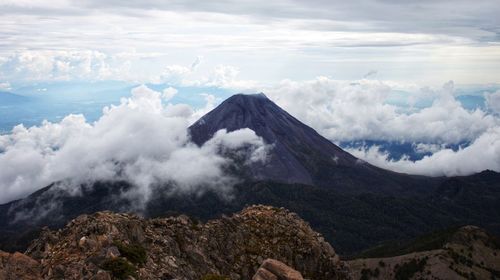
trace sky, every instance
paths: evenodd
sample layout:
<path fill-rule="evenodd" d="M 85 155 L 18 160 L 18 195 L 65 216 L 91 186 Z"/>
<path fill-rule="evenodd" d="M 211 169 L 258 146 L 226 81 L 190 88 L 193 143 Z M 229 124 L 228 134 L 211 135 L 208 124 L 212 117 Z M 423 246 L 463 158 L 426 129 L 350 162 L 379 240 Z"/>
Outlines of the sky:
<path fill-rule="evenodd" d="M 0 5 L 0 79 L 12 83 L 18 80 L 123 79 L 138 81 L 173 81 L 191 73 L 193 78 L 221 80 L 237 71 L 241 80 L 252 80 L 262 83 L 279 81 L 283 79 L 306 80 L 322 76 L 338 79 L 359 79 L 369 75 L 381 79 L 415 82 L 427 85 L 439 85 L 451 79 L 459 84 L 500 83 L 496 70 L 500 67 L 500 26 L 498 14 L 500 9 L 497 1 L 373 1 L 299 1 L 289 0 L 267 1 L 170 1 L 148 0 L 143 1 L 119 0 L 104 1 L 88 0 L 1 0 Z"/>
<path fill-rule="evenodd" d="M 468 175 L 487 169 L 500 171 L 500 8 L 498 1 L 373 1 L 327 1 L 317 0 L 239 1 L 79 0 L 0 0 L 0 199 L 0 203 L 22 197 L 54 181 L 121 178 L 134 181 L 142 197 L 147 198 L 151 186 L 160 180 L 173 182 L 179 191 L 196 192 L 236 182 L 222 172 L 229 162 L 218 155 L 221 150 L 251 145 L 253 153 L 247 160 L 264 160 L 268 145 L 251 131 L 221 132 L 205 147 L 196 147 L 190 142 L 187 127 L 232 94 L 264 92 L 270 99 L 324 136 L 356 156 L 375 165 L 399 172 L 432 176 Z"/>

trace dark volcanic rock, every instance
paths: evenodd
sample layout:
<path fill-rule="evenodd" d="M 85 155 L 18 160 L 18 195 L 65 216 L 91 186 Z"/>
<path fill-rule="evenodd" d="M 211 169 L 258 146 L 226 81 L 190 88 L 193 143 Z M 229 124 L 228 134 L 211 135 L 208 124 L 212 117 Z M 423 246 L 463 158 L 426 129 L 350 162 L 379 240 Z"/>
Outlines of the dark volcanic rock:
<path fill-rule="evenodd" d="M 201 279 L 206 276 L 217 275 L 233 279 L 251 279 L 263 261 L 269 257 L 291 265 L 308 279 L 350 279 L 349 270 L 336 254 L 332 247 L 317 233 L 295 214 L 284 209 L 265 206 L 252 206 L 232 216 L 210 221 L 205 224 L 196 223 L 186 216 L 146 220 L 134 215 L 101 212 L 91 215 L 82 215 L 72 221 L 64 228 L 55 232 L 44 231 L 39 239 L 35 240 L 26 253 L 42 264 L 42 277 L 46 279 L 60 278 L 69 279 L 95 279 L 98 274 L 103 280 L 110 275 L 116 277 L 125 277 L 120 272 L 127 271 L 128 275 L 137 276 L 141 279 Z M 275 263 L 271 263 L 264 267 L 273 273 L 288 273 Z"/>

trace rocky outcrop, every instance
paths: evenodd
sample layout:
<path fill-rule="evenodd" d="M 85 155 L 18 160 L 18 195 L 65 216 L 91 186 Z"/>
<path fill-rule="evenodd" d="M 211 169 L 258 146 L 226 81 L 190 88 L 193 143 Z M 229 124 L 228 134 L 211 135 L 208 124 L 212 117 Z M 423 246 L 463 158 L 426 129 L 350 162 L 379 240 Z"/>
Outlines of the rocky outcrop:
<path fill-rule="evenodd" d="M 0 280 L 19 279 L 33 280 L 42 278 L 40 276 L 41 267 L 39 263 L 33 259 L 23 254 L 17 252 L 12 254 L 0 251 Z"/>
<path fill-rule="evenodd" d="M 266 206 L 251 206 L 230 217 L 225 217 L 202 224 L 185 216 L 151 219 L 146 219 L 130 214 L 118 214 L 110 212 L 100 212 L 90 215 L 82 215 L 68 223 L 63 229 L 56 231 L 44 230 L 25 253 L 33 259 L 32 265 L 39 263 L 41 277 L 45 279 L 124 279 L 131 276 L 142 279 L 209 279 L 216 276 L 222 279 L 252 279 L 262 263 L 262 268 L 274 274 L 279 273 L 293 277 L 277 279 L 298 279 L 303 276 L 307 279 L 350 279 L 349 270 L 328 243 L 305 222 L 295 214 L 285 209 Z M 285 263 L 297 270 L 283 270 L 280 262 Z M 263 261 L 270 258 L 276 261 Z"/>
<path fill-rule="evenodd" d="M 301 273 L 281 262 L 273 259 L 268 259 L 263 262 L 261 266 L 257 271 L 252 280 L 303 280 Z"/>

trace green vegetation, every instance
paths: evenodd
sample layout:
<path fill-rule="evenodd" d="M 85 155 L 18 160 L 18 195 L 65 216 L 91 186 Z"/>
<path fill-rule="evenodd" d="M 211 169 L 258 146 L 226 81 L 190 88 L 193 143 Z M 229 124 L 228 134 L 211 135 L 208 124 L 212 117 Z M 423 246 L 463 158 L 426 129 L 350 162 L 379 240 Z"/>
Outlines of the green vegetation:
<path fill-rule="evenodd" d="M 389 242 L 383 244 L 363 252 L 356 257 L 357 258 L 394 257 L 392 256 L 404 255 L 409 253 L 433 250 L 442 248 L 444 244 L 448 242 L 453 234 L 458 230 L 458 227 L 454 227 L 443 230 L 432 232 L 432 233 L 424 235 L 412 240 L 407 241 Z"/>
<path fill-rule="evenodd" d="M 203 280 L 229 280 L 229 278 L 228 277 L 215 274 L 208 274 L 204 276 L 200 279 Z"/>
<path fill-rule="evenodd" d="M 126 244 L 122 242 L 118 241 L 115 241 L 114 244 L 118 249 L 119 250 L 121 255 L 126 258 L 131 262 L 135 264 L 143 264 L 146 262 L 147 258 L 147 254 L 145 248 L 143 247 L 139 244 Z"/>
<path fill-rule="evenodd" d="M 500 237 L 498 236 L 489 235 L 489 237 L 487 245 L 493 248 L 493 249 L 500 250 Z"/>
<path fill-rule="evenodd" d="M 468 257 L 457 253 L 451 249 L 447 251 L 449 252 L 448 253 L 452 258 L 455 264 L 462 264 L 468 266 L 468 267 L 472 267 L 474 264 L 474 263 L 471 258 L 468 258 Z"/>
<path fill-rule="evenodd" d="M 116 258 L 114 259 L 109 259 L 104 262 L 101 266 L 104 270 L 111 272 L 112 276 L 117 279 L 125 279 L 129 276 L 131 276 L 137 279 L 136 268 L 136 267 L 129 263 L 126 259 L 122 258 Z"/>
<path fill-rule="evenodd" d="M 400 266 L 396 266 L 395 269 L 395 278 L 398 280 L 406 280 L 412 278 L 415 273 L 419 272 L 423 272 L 424 269 L 427 262 L 427 257 L 424 258 L 418 261 L 415 259 L 410 260 L 412 261 L 407 262 Z"/>
<path fill-rule="evenodd" d="M 240 211 L 245 205 L 262 204 L 286 208 L 296 213 L 311 225 L 313 229 L 321 233 L 344 259 L 352 259 L 360 252 L 388 240 L 406 240 L 398 245 L 408 245 L 409 240 L 426 233 L 456 225 L 470 224 L 470 217 L 480 217 L 485 224 L 498 221 L 499 217 L 493 209 L 498 209 L 497 201 L 484 199 L 483 197 L 497 197 L 500 193 L 500 183 L 495 183 L 482 194 L 467 186 L 473 186 L 475 182 L 462 186 L 461 181 L 452 181 L 443 186 L 444 190 L 457 186 L 465 189 L 465 195 L 452 200 L 432 200 L 427 198 L 391 196 L 373 193 L 356 195 L 341 193 L 334 186 L 327 188 L 294 184 L 283 184 L 272 182 L 245 182 L 234 186 L 234 199 L 229 201 L 222 199 L 214 192 L 207 192 L 200 196 L 177 197 L 165 192 L 159 191 L 153 195 L 147 212 L 147 216 L 163 216 L 167 213 L 187 214 L 205 221 L 221 215 Z M 465 202 L 470 200 L 481 201 L 482 207 L 473 207 Z M 434 192 L 427 193 L 432 197 Z"/>
<path fill-rule="evenodd" d="M 361 276 L 360 280 L 367 280 L 372 278 L 378 278 L 380 274 L 380 272 L 379 268 L 375 268 L 373 271 L 370 269 L 365 268 L 361 270 Z"/>

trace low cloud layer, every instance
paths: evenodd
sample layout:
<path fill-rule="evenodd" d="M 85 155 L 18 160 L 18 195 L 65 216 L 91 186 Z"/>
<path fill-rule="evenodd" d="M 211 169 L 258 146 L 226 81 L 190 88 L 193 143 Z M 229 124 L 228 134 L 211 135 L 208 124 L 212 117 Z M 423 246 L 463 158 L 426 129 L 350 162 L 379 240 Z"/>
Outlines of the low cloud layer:
<path fill-rule="evenodd" d="M 472 141 L 490 129 L 500 126 L 500 118 L 479 109 L 471 111 L 466 109 L 454 98 L 454 84 L 451 80 L 441 88 L 434 89 L 374 80 L 346 81 L 333 80 L 325 77 L 321 77 L 314 80 L 302 82 L 286 80 L 277 86 L 269 89 L 266 93 L 281 106 L 290 113 L 317 130 L 324 136 L 333 141 L 368 140 L 401 141 L 424 143 L 440 143 L 453 144 Z M 422 108 L 416 105 L 424 100 L 432 105 Z M 492 108 L 496 103 L 496 95 L 491 95 L 490 101 Z M 394 104 L 394 98 L 400 98 L 400 104 Z M 401 97 L 395 96 L 399 91 L 404 91 Z"/>
<path fill-rule="evenodd" d="M 349 149 L 348 152 L 377 166 L 399 172 L 413 174 L 432 176 L 454 176 L 467 175 L 480 172 L 486 170 L 492 170 L 500 172 L 500 126 L 489 130 L 482 134 L 470 145 L 462 149 L 455 151 L 451 149 L 443 149 L 436 151 L 431 156 L 425 156 L 422 160 L 412 161 L 405 157 L 399 160 L 391 160 L 388 153 L 384 153 L 376 146 L 364 149 Z"/>
<path fill-rule="evenodd" d="M 176 187 L 175 191 L 192 193 L 210 189 L 226 191 L 235 183 L 235 178 L 224 173 L 224 168 L 232 162 L 220 155 L 227 149 L 236 149 L 243 146 L 250 147 L 249 161 L 263 160 L 265 156 L 265 147 L 262 139 L 249 129 L 244 129 L 232 132 L 220 131 L 204 145 L 199 147 L 190 142 L 187 129 L 189 124 L 213 105 L 209 103 L 207 108 L 197 111 L 186 105 L 162 104 L 162 94 L 143 86 L 132 89 L 132 97 L 121 101 L 120 105 L 105 108 L 103 116 L 94 123 L 88 123 L 82 115 L 69 115 L 58 123 L 44 122 L 41 126 L 26 128 L 21 125 L 14 128 L 11 134 L 0 136 L 0 204 L 23 197 L 53 182 L 67 180 L 74 186 L 83 183 L 99 180 L 112 180 L 121 179 L 133 182 L 141 199 L 147 199 L 153 186 L 166 183 Z M 166 98 L 172 95 L 172 89 L 167 89 Z"/>
<path fill-rule="evenodd" d="M 132 89 L 132 98 L 123 99 L 120 105 L 106 108 L 102 117 L 94 123 L 89 123 L 82 115 L 71 115 L 56 123 L 45 122 L 42 126 L 27 128 L 18 125 L 9 135 L 0 136 L 0 171 L 1 203 L 24 196 L 55 181 L 70 179 L 73 183 L 110 179 L 124 179 L 133 182 L 142 197 L 147 199 L 152 186 L 161 182 L 172 182 L 180 191 L 195 192 L 210 189 L 225 191 L 235 180 L 223 173 L 224 167 L 231 162 L 220 155 L 227 149 L 234 149 L 246 144 L 252 147 L 248 161 L 264 159 L 265 149 L 261 139 L 248 129 L 229 133 L 221 131 L 201 148 L 189 142 L 187 126 L 215 107 L 218 101 L 213 94 L 203 94 L 207 106 L 197 110 L 186 104 L 171 104 L 167 101 L 183 92 L 168 86 L 160 93 L 143 85 Z M 366 140 L 411 143 L 416 153 L 431 154 L 413 162 L 406 156 L 396 161 L 376 145 L 347 150 L 356 156 L 375 165 L 400 172 L 433 176 L 467 175 L 487 169 L 500 171 L 500 101 L 498 91 L 483 92 L 485 103 L 483 109 L 467 109 L 456 99 L 457 91 L 453 82 L 449 82 L 438 88 L 421 87 L 411 84 L 365 79 L 354 81 L 344 81 L 321 77 L 308 81 L 285 80 L 276 85 L 246 88 L 248 92 L 262 91 L 284 109 L 334 142 Z M 230 75 L 232 84 L 250 84 L 238 80 L 235 75 Z M 188 79 L 185 83 L 192 84 L 197 82 Z M 221 75 L 223 82 L 229 75 Z M 193 67 L 197 67 L 200 61 L 196 60 Z M 463 147 L 453 151 L 451 147 Z"/>
<path fill-rule="evenodd" d="M 399 160 L 391 160 L 391 156 L 375 145 L 348 150 L 354 155 L 375 165 L 400 172 L 433 176 L 445 176 L 467 175 L 487 169 L 500 171 L 500 143 L 499 92 L 485 92 L 486 109 L 466 110 L 456 98 L 454 83 L 450 81 L 441 88 L 421 88 L 414 85 L 375 80 L 341 81 L 321 77 L 314 80 L 299 82 L 287 80 L 277 86 L 269 88 L 266 92 L 275 102 L 297 118 L 316 129 L 319 133 L 334 142 L 367 140 L 412 143 L 416 151 L 433 154 L 417 161 L 404 157 Z M 449 149 L 449 145 L 465 146 L 457 151 Z M 419 106 L 423 103 L 429 103 L 429 106 Z M 469 147 L 462 143 L 470 143 Z"/>

